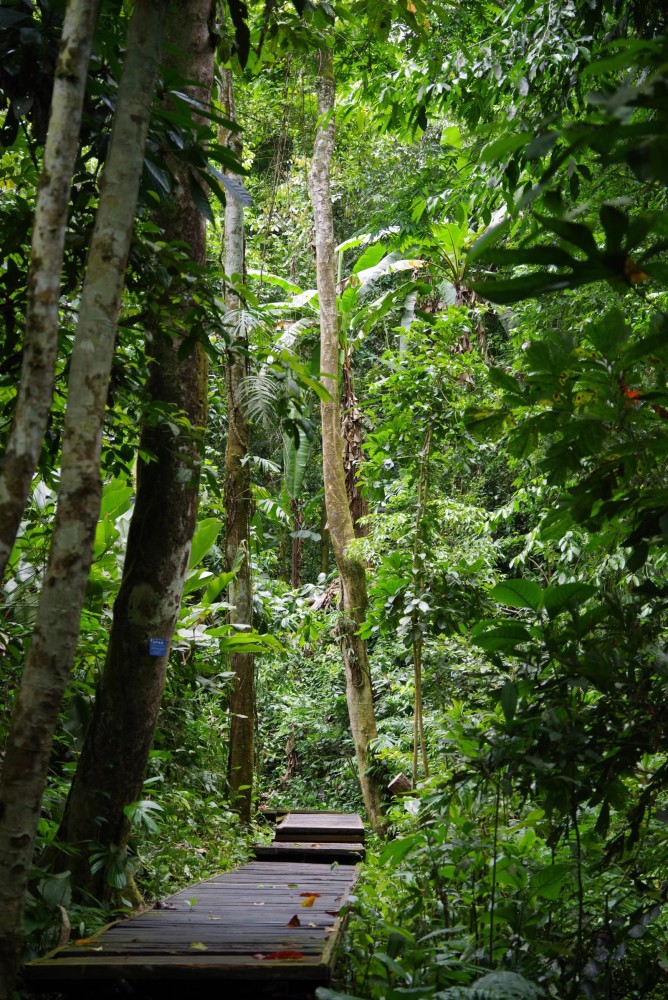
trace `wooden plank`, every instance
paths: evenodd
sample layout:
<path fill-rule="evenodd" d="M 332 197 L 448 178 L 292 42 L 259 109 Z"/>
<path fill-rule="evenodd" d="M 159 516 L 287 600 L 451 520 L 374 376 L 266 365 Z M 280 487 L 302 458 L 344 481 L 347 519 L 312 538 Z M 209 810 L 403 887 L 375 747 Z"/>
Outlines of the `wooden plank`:
<path fill-rule="evenodd" d="M 276 828 L 275 841 L 279 842 L 364 843 L 365 833 L 361 818 L 356 814 L 319 814 L 291 813 L 282 820 Z"/>
<path fill-rule="evenodd" d="M 359 871 L 351 865 L 332 866 L 316 853 L 317 861 L 259 860 L 174 894 L 162 908 L 148 910 L 137 916 L 106 927 L 83 946 L 69 945 L 40 960 L 28 964 L 25 968 L 27 987 L 40 990 L 124 979 L 161 981 L 174 978 L 205 982 L 239 980 L 260 986 L 280 979 L 281 983 L 294 981 L 310 989 L 329 982 L 331 958 L 341 924 L 337 915 L 358 878 Z M 295 953 L 303 957 L 262 957 L 282 952 Z M 307 894 L 313 894 L 312 905 L 304 906 Z M 300 926 L 288 925 L 296 916 Z"/>
<path fill-rule="evenodd" d="M 364 860 L 365 854 L 365 849 L 362 843 L 285 842 L 275 841 L 270 845 L 255 845 L 252 851 L 258 860 L 273 860 L 285 862 L 304 861 L 320 861 L 329 863 L 336 862 L 340 864 L 355 864 Z"/>

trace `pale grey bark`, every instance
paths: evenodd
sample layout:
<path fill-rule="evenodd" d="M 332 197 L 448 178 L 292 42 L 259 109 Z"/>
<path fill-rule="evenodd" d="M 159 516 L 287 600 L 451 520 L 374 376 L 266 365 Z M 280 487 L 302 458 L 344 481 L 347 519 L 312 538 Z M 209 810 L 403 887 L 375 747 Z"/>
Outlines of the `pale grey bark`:
<path fill-rule="evenodd" d="M 27 288 L 26 316 L 22 369 L 14 415 L 0 472 L 0 578 L 4 573 L 14 543 L 42 446 L 52 400 L 57 347 L 59 297 L 65 234 L 73 168 L 79 147 L 80 126 L 88 70 L 100 0 L 71 0 L 66 10 L 55 75 L 48 130 L 36 202 Z"/>
<path fill-rule="evenodd" d="M 242 305 L 229 284 L 226 288 L 225 301 L 231 320 L 229 330 L 234 338 L 228 350 L 226 363 L 227 433 L 225 460 L 225 509 L 226 513 L 225 554 L 228 569 L 235 565 L 238 553 L 242 550 L 244 556 L 235 579 L 229 584 L 230 623 L 248 628 L 252 625 L 252 584 L 249 545 L 249 529 L 251 513 L 250 466 L 247 461 L 250 441 L 250 427 L 242 403 L 242 384 L 247 374 L 246 355 L 247 341 L 241 327 L 234 320 L 234 312 Z M 231 656 L 231 670 L 235 675 L 230 698 L 230 742 L 228 773 L 232 800 L 243 822 L 250 822 L 254 771 L 255 690 L 254 658 L 252 654 L 236 653 Z M 245 274 L 243 205 L 228 193 L 226 200 L 224 223 L 225 274 L 229 277 Z M 230 121 L 235 119 L 235 111 L 232 73 L 230 69 L 222 69 L 221 102 Z M 229 132 L 220 136 L 240 158 L 242 150 L 238 133 Z"/>
<path fill-rule="evenodd" d="M 339 342 L 336 300 L 335 247 L 330 181 L 330 167 L 335 145 L 334 107 L 335 89 L 331 51 L 324 50 L 319 53 L 318 107 L 321 123 L 317 131 L 309 180 L 315 224 L 317 283 L 320 313 L 322 381 L 330 396 L 321 402 L 323 472 L 328 525 L 342 585 L 342 614 L 340 636 L 346 683 L 347 702 L 359 773 L 360 784 L 370 823 L 378 832 L 383 829 L 380 783 L 370 771 L 372 760 L 369 744 L 377 735 L 366 643 L 359 637 L 359 628 L 365 617 L 367 604 L 366 572 L 363 561 L 354 551 L 355 536 L 345 483 L 339 399 Z"/>
<path fill-rule="evenodd" d="M 91 562 L 101 494 L 100 458 L 106 399 L 125 270 L 130 244 L 152 96 L 160 48 L 160 27 L 165 4 L 156 0 L 137 0 L 128 34 L 126 54 L 108 156 L 101 187 L 100 201 L 90 250 L 71 362 L 57 510 L 49 558 L 34 630 L 11 723 L 0 787 L 0 1000 L 11 998 L 22 937 L 22 915 L 54 728 L 76 648 L 80 618 Z"/>
<path fill-rule="evenodd" d="M 124 808 L 141 798 L 147 763 L 158 719 L 169 657 L 150 655 L 150 638 L 171 639 L 178 618 L 197 513 L 198 489 L 207 405 L 207 356 L 201 343 L 195 343 L 184 358 L 178 356 L 183 342 L 180 329 L 193 302 L 176 272 L 164 307 L 154 321 L 147 352 L 152 355 L 147 390 L 153 406 L 160 405 L 186 417 L 190 425 L 175 437 L 168 422 L 144 421 L 139 452 L 153 456 L 150 462 L 138 457 L 136 498 L 128 537 L 122 583 L 114 605 L 112 629 L 104 668 L 96 694 L 95 705 L 57 839 L 77 849 L 56 859 L 57 867 L 70 869 L 75 889 L 103 899 L 113 894 L 104 868 L 91 872 L 90 845 L 98 843 L 124 852 L 131 829 Z M 165 48 L 163 61 L 191 81 L 187 92 L 205 107 L 209 102 L 214 69 L 213 0 L 172 0 L 164 31 Z M 175 180 L 172 200 L 165 199 L 154 216 L 166 239 L 186 242 L 190 258 L 201 267 L 206 263 L 206 223 L 191 198 L 188 165 L 176 162 L 171 164 Z M 139 902 L 138 892 L 125 889 L 121 895 Z M 173 304 L 180 287 L 180 306 Z"/>

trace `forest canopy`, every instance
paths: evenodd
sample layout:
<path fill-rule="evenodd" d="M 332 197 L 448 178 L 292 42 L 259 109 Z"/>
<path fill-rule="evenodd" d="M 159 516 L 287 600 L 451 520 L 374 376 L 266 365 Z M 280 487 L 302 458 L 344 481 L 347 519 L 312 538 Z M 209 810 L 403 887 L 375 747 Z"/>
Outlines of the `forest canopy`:
<path fill-rule="evenodd" d="M 644 998 L 665 996 L 667 910 L 668 558 L 668 42 L 665 6 L 656 0 L 475 0 L 290 0 L 4 0 L 0 10 L 0 441 L 0 562 L 3 572 L 0 636 L 0 1000 L 20 989 L 21 963 L 141 905 L 242 861 L 266 829 L 264 811 L 282 807 L 363 811 L 376 837 L 350 908 L 338 988 L 320 998 Z"/>

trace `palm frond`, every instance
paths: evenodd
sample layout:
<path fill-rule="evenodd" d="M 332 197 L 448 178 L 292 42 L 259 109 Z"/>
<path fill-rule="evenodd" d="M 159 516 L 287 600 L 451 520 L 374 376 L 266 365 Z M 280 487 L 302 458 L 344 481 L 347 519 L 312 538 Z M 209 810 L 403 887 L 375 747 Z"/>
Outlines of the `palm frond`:
<path fill-rule="evenodd" d="M 278 416 L 276 408 L 276 401 L 280 393 L 279 383 L 269 372 L 268 368 L 261 368 L 257 375 L 252 374 L 245 377 L 240 384 L 240 402 L 246 417 L 251 421 L 259 424 L 269 432 L 275 429 L 278 423 Z"/>
<path fill-rule="evenodd" d="M 255 330 L 266 325 L 267 319 L 263 312 L 249 307 L 230 309 L 225 314 L 224 321 L 224 325 L 232 340 L 247 340 Z"/>

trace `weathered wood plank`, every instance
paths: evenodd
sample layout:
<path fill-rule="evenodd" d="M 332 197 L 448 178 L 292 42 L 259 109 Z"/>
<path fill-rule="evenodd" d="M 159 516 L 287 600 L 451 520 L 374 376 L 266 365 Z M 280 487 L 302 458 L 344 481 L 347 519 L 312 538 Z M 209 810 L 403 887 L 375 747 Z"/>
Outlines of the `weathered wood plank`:
<path fill-rule="evenodd" d="M 249 990 L 253 981 L 260 988 L 273 981 L 295 982 L 309 989 L 329 982 L 333 951 L 342 925 L 339 913 L 360 874 L 351 864 L 331 867 L 322 852 L 353 854 L 364 852 L 358 830 L 356 843 L 347 843 L 344 838 L 312 848 L 310 844 L 293 843 L 271 845 L 279 853 L 175 893 L 163 906 L 109 926 L 82 945 L 71 944 L 25 967 L 28 989 L 65 989 L 74 984 L 109 982 L 120 979 L 167 982 L 173 978 L 206 982 L 243 980 Z M 351 830 L 357 826 L 346 816 L 338 826 L 327 813 L 326 829 Z"/>
<path fill-rule="evenodd" d="M 365 849 L 362 843 L 282 842 L 275 841 L 270 845 L 255 845 L 252 850 L 256 858 L 263 861 L 275 860 L 283 862 L 306 861 L 346 864 L 356 864 L 364 860 L 365 854 Z"/>
<path fill-rule="evenodd" d="M 321 814 L 291 813 L 280 822 L 276 829 L 275 842 L 281 842 L 364 843 L 365 833 L 361 818 L 356 814 Z"/>

